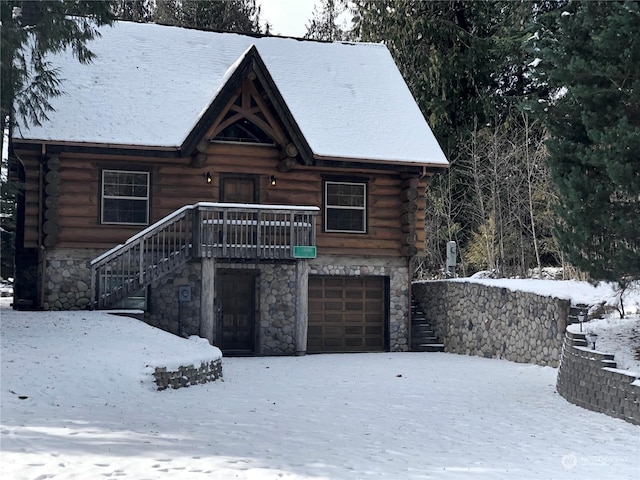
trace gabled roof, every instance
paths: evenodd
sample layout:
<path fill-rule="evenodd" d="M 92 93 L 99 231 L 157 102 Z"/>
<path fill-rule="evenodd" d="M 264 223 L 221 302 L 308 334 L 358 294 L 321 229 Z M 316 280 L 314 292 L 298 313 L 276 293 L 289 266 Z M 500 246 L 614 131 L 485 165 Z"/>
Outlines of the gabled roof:
<path fill-rule="evenodd" d="M 449 164 L 386 47 L 381 44 L 351 43 L 327 43 L 278 37 L 257 37 L 228 33 L 209 32 L 157 25 L 116 22 L 114 26 L 101 29 L 102 36 L 89 44 L 96 57 L 91 65 L 81 65 L 67 52 L 51 57 L 52 66 L 60 68 L 65 94 L 50 100 L 54 110 L 42 126 L 15 129 L 15 137 L 27 140 L 145 147 L 190 148 L 204 119 L 212 110 L 225 88 L 249 56 L 259 64 L 259 79 L 275 91 L 271 93 L 278 98 L 274 103 L 293 124 L 284 126 L 297 131 L 314 158 L 366 160 L 443 167 Z"/>

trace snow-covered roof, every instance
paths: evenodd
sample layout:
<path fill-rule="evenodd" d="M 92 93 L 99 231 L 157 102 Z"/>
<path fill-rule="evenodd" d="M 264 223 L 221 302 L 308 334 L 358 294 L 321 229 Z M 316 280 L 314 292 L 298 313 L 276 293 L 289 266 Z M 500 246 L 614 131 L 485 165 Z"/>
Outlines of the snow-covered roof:
<path fill-rule="evenodd" d="M 68 51 L 51 58 L 52 66 L 59 67 L 65 94 L 50 100 L 54 110 L 43 125 L 15 130 L 17 137 L 27 140 L 155 147 L 180 147 L 224 86 L 226 81 L 250 48 L 255 47 L 314 156 L 375 160 L 446 167 L 447 161 L 385 45 L 364 43 L 325 43 L 278 37 L 257 37 L 228 33 L 209 32 L 150 24 L 119 22 L 101 29 L 102 36 L 88 45 L 97 56 L 92 64 L 82 65 Z"/>

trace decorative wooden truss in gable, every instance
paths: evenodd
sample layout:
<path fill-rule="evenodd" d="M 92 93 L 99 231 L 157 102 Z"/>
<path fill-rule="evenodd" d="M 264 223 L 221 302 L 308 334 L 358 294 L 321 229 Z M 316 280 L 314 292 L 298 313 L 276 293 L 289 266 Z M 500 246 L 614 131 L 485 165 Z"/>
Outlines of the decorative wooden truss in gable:
<path fill-rule="evenodd" d="M 312 153 L 256 49 L 252 47 L 222 89 L 199 123 L 189 136 L 183 146 L 183 152 L 188 153 L 193 147 L 192 161 L 191 166 L 199 168 L 206 163 L 209 143 L 220 141 L 232 141 L 227 134 L 229 128 L 237 127 L 252 131 L 243 139 L 237 140 L 251 142 L 254 135 L 254 143 L 272 143 L 280 150 L 278 170 L 285 172 L 293 169 L 299 163 L 312 164 Z"/>
<path fill-rule="evenodd" d="M 207 132 L 204 137 L 210 141 L 223 140 L 218 138 L 221 133 L 226 129 L 236 123 L 245 120 L 256 126 L 270 138 L 277 145 L 285 145 L 289 143 L 283 130 L 259 92 L 254 82 L 256 74 L 250 73 L 243 82 L 241 87 L 237 89 L 224 109 Z"/>

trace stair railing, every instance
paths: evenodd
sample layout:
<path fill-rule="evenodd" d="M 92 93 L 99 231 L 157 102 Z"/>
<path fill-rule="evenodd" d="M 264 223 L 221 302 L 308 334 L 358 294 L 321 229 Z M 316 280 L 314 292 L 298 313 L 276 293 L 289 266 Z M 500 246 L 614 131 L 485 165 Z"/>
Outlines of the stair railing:
<path fill-rule="evenodd" d="M 130 238 L 124 243 L 113 248 L 91 261 L 91 287 L 95 297 L 92 307 L 100 309 L 110 307 L 139 289 L 148 286 L 154 281 L 185 263 L 192 257 L 192 238 L 194 211 L 195 205 L 189 205 L 179 209 Z"/>

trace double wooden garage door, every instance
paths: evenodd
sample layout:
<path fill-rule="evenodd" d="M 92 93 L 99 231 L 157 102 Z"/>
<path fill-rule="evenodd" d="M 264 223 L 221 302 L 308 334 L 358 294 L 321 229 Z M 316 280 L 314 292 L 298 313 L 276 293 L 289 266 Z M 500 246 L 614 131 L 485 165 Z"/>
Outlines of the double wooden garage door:
<path fill-rule="evenodd" d="M 350 352 L 383 351 L 385 347 L 385 321 L 386 315 L 385 282 L 383 277 L 353 277 L 309 276 L 309 316 L 307 349 L 308 353 L 331 352 Z"/>

